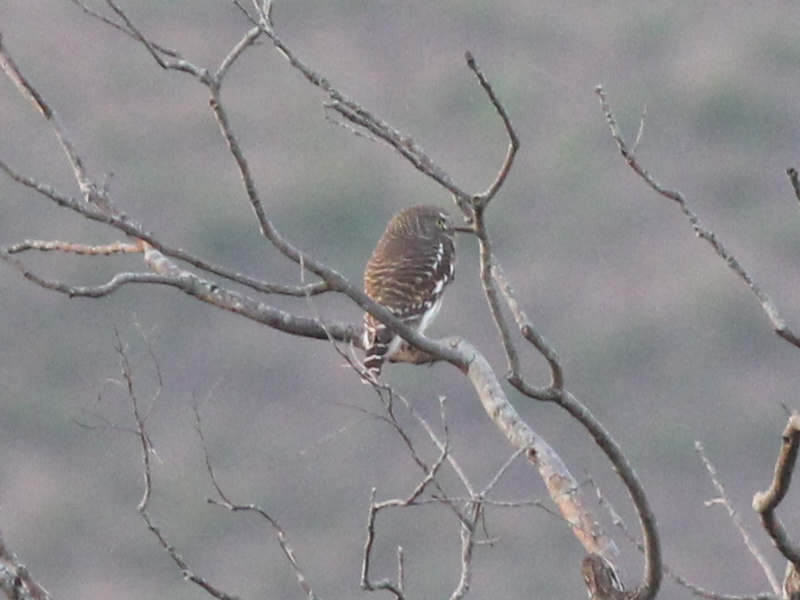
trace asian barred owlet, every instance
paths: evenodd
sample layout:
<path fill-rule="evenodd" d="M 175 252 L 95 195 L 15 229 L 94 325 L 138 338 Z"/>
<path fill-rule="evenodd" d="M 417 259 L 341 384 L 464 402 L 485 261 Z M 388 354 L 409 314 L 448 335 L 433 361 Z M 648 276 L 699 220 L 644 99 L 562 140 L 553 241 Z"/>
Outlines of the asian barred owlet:
<path fill-rule="evenodd" d="M 467 229 L 453 226 L 448 214 L 439 208 L 431 206 L 414 206 L 395 215 L 390 221 L 367 264 L 364 277 L 366 295 L 422 334 L 439 311 L 445 287 L 452 281 L 454 274 L 455 254 L 454 231 Z M 366 356 L 364 362 L 367 372 L 377 379 L 383 365 L 401 346 L 403 340 L 376 318 L 368 314 L 365 318 L 365 340 Z"/>

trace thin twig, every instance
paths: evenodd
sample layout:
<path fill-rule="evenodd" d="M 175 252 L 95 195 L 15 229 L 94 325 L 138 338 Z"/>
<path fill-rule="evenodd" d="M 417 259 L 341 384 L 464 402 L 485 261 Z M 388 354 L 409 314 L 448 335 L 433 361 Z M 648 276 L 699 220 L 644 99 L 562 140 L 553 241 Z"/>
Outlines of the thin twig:
<path fill-rule="evenodd" d="M 190 62 L 184 59 L 177 52 L 166 56 L 166 58 L 162 57 L 162 53 L 157 45 L 152 42 L 138 30 L 122 8 L 118 6 L 114 0 L 106 0 L 107 5 L 122 19 L 131 35 L 137 40 L 142 43 L 160 67 L 166 70 L 175 70 L 187 73 L 197 78 L 206 84 L 209 80 L 209 75 L 207 70 L 196 66 Z"/>
<path fill-rule="evenodd" d="M 683 194 L 678 191 L 665 188 L 639 163 L 622 136 L 619 126 L 613 115 L 603 88 L 598 85 L 596 92 L 611 132 L 620 153 L 627 163 L 640 178 L 655 191 L 666 198 L 675 202 L 691 225 L 696 235 L 707 242 L 729 267 L 745 284 L 758 301 L 771 323 L 775 334 L 800 349 L 800 339 L 788 326 L 780 315 L 773 302 L 748 272 L 718 238 L 714 232 L 702 225 L 698 216 L 689 205 Z"/>
<path fill-rule="evenodd" d="M 461 543 L 461 567 L 459 581 L 456 588 L 450 597 L 450 600 L 460 600 L 465 597 L 470 588 L 472 580 L 472 560 L 475 544 L 476 525 L 482 514 L 482 503 L 479 501 L 472 501 L 468 507 L 468 519 L 462 520 L 460 533 Z"/>
<path fill-rule="evenodd" d="M 478 493 L 479 497 L 484 498 L 490 494 L 493 489 L 499 482 L 502 477 L 519 457 L 525 454 L 525 449 L 521 448 L 512 454 L 495 474 L 486 486 Z"/>
<path fill-rule="evenodd" d="M 88 15 L 135 39 L 138 39 L 135 33 L 129 29 L 96 11 L 88 7 L 82 2 L 78 0 L 69 0 Z M 179 58 L 179 54 L 174 50 L 155 44 L 152 45 L 162 54 L 175 58 Z"/>
<path fill-rule="evenodd" d="M 139 398 L 135 388 L 133 369 L 126 348 L 117 334 L 116 349 L 119 359 L 124 383 L 130 403 L 135 424 L 135 432 L 138 439 L 141 452 L 143 485 L 142 498 L 137 508 L 148 529 L 154 536 L 158 540 L 159 544 L 181 571 L 183 577 L 206 591 L 211 596 L 220 600 L 239 600 L 234 596 L 225 593 L 203 578 L 195 574 L 181 555 L 169 542 L 162 530 L 156 525 L 149 512 L 149 507 L 152 496 L 153 484 L 151 461 L 151 457 L 155 452 L 147 431 L 146 425 L 147 413 L 152 406 L 152 401 L 147 410 L 142 410 Z M 156 392 L 156 398 L 160 391 L 160 387 Z"/>
<path fill-rule="evenodd" d="M 233 512 L 252 512 L 267 521 L 275 534 L 285 556 L 294 573 L 300 588 L 310 600 L 315 600 L 317 596 L 300 566 L 296 555 L 289 542 L 288 538 L 280 524 L 265 510 L 254 504 L 238 504 L 231 501 L 219 482 L 211 459 L 210 452 L 203 430 L 202 421 L 199 409 L 195 404 L 194 408 L 195 420 L 195 427 L 201 442 L 207 472 L 220 500 L 208 499 L 209 504 L 219 506 Z"/>
<path fill-rule="evenodd" d="M 722 504 L 726 509 L 730 518 L 739 532 L 745 546 L 761 567 L 771 587 L 776 595 L 781 593 L 781 585 L 771 566 L 750 536 L 727 495 L 724 487 L 719 478 L 715 467 L 706 454 L 702 442 L 696 441 L 695 448 L 705 467 L 718 494 L 718 498 L 706 503 L 707 505 Z"/>
<path fill-rule="evenodd" d="M 646 104 L 643 108 L 639 123 L 639 128 L 636 135 L 631 151 L 632 154 L 635 154 L 643 138 L 644 128 L 646 120 L 647 110 Z"/>
<path fill-rule="evenodd" d="M 23 95 L 49 123 L 67 158 L 86 201 L 105 209 L 107 199 L 102 195 L 102 191 L 90 179 L 87 174 L 82 161 L 58 115 L 22 72 L 4 45 L 0 35 L 0 67 Z"/>
<path fill-rule="evenodd" d="M 476 74 L 482 87 L 487 94 L 492 104 L 502 119 L 506 132 L 509 138 L 509 144 L 504 162 L 494 181 L 486 191 L 474 197 L 475 208 L 481 209 L 493 199 L 504 183 L 510 171 L 520 144 L 519 139 L 514 129 L 509 115 L 504 106 L 497 97 L 490 83 L 471 53 L 467 52 L 465 56 L 469 68 Z"/>
<path fill-rule="evenodd" d="M 493 320 L 500 337 L 508 362 L 510 372 L 514 373 L 520 370 L 519 356 L 512 340 L 510 328 L 503 314 L 500 304 L 499 294 L 492 276 L 493 251 L 491 238 L 488 233 L 485 221 L 485 214 L 483 208 L 477 208 L 474 212 L 474 228 L 479 241 L 480 279 L 482 288 Z"/>
<path fill-rule="evenodd" d="M 708 600 L 779 600 L 774 594 L 765 592 L 754 596 L 744 596 L 723 594 L 705 589 L 690 582 L 686 579 L 675 572 L 666 562 L 662 567 L 664 574 L 668 576 L 677 584 L 690 590 L 693 594 Z M 633 535 L 630 531 L 622 518 L 610 503 L 604 496 L 600 488 L 595 485 L 595 489 L 598 497 L 599 502 L 609 513 L 614 523 L 628 541 L 638 550 L 643 554 L 645 553 L 645 545 Z"/>

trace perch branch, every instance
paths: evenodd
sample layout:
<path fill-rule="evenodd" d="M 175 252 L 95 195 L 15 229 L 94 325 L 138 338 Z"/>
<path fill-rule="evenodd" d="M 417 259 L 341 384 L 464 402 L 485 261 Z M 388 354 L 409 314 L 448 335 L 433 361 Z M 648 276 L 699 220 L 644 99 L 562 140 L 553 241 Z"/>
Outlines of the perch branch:
<path fill-rule="evenodd" d="M 486 412 L 507 439 L 516 449 L 524 451 L 526 457 L 537 469 L 549 492 L 550 497 L 557 505 L 562 515 L 572 528 L 574 534 L 590 554 L 597 554 L 610 558 L 617 552 L 614 542 L 604 534 L 596 518 L 587 507 L 580 485 L 557 454 L 547 442 L 532 430 L 519 415 L 508 400 L 490 364 L 466 342 L 461 342 L 462 350 L 473 354 L 467 375 L 477 392 Z"/>
<path fill-rule="evenodd" d="M 327 267 L 312 257 L 302 253 L 283 238 L 267 217 L 248 168 L 246 159 L 232 131 L 219 95 L 219 82 L 204 69 L 200 69 L 181 59 L 161 59 L 155 45 L 138 30 L 120 7 L 111 0 L 106 1 L 123 20 L 139 42 L 145 45 L 158 64 L 165 68 L 173 68 L 194 75 L 207 87 L 211 95 L 212 108 L 239 169 L 250 200 L 266 238 L 287 257 L 322 279 L 325 285 L 311 289 L 336 291 L 347 296 L 363 309 L 384 322 L 416 348 L 450 362 L 464 371 L 467 367 L 463 357 L 449 347 L 427 338 L 409 327 L 371 299 L 337 272 Z M 81 203 L 51 187 L 19 174 L 0 160 L 0 169 L 14 180 L 35 190 L 63 207 L 68 208 L 87 218 L 108 224 L 135 238 L 145 242 L 164 255 L 179 259 L 190 258 L 183 251 L 166 247 L 141 226 L 111 207 L 105 195 L 94 193 L 91 204 Z M 66 150 L 81 188 L 100 189 L 88 181 L 79 158 L 66 132 L 45 100 L 21 73 L 4 46 L 0 46 L 1 66 L 10 78 L 49 121 Z M 303 331 L 314 331 L 309 337 L 324 337 L 324 328 L 320 322 L 310 322 L 298 317 L 293 323 L 287 313 L 270 309 L 273 316 L 265 321 L 260 318 L 255 319 L 269 324 L 276 323 L 281 330 L 303 335 Z M 252 29 L 226 58 L 218 71 L 222 72 L 255 40 L 255 34 Z M 240 306 L 234 303 L 235 311 L 247 316 L 247 312 L 238 310 Z"/>

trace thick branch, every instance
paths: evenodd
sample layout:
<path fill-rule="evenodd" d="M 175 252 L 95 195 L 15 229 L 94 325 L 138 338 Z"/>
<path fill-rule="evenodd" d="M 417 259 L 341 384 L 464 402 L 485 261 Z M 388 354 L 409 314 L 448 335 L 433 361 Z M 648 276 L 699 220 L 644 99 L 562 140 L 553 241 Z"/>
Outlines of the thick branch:
<path fill-rule="evenodd" d="M 589 553 L 611 558 L 618 552 L 612 540 L 603 533 L 596 518 L 587 508 L 580 486 L 551 446 L 532 429 L 519 415 L 508 400 L 492 368 L 480 354 L 466 342 L 462 342 L 459 347 L 473 356 L 467 374 L 480 399 L 487 414 L 515 448 L 524 450 L 529 461 L 536 466 L 542 479 L 547 487 L 551 498 L 557 505 L 562 515 L 572 528 L 573 532 Z"/>
<path fill-rule="evenodd" d="M 800 447 L 800 414 L 794 412 L 789 419 L 782 435 L 781 447 L 775 467 L 773 480 L 769 488 L 756 494 L 753 499 L 753 509 L 760 515 L 763 526 L 774 543 L 783 556 L 793 564 L 796 569 L 800 569 L 800 547 L 791 540 L 775 511 L 788 492 Z"/>

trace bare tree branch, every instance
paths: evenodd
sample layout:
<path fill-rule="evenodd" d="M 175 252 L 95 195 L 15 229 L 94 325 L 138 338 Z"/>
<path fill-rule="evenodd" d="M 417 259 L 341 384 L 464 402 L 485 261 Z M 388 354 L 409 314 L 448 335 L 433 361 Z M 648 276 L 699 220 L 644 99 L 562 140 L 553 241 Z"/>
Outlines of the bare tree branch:
<path fill-rule="evenodd" d="M 208 503 L 224 508 L 232 512 L 250 512 L 267 521 L 275 534 L 285 556 L 294 573 L 300 587 L 310 600 L 314 600 L 318 598 L 300 566 L 295 553 L 289 542 L 285 532 L 278 522 L 265 510 L 254 504 L 238 504 L 231 501 L 219 482 L 212 464 L 210 453 L 204 434 L 199 408 L 195 405 L 194 409 L 195 417 L 195 427 L 202 444 L 206 469 L 220 500 L 208 499 Z"/>
<path fill-rule="evenodd" d="M 776 509 L 784 499 L 789 490 L 800 447 L 800 414 L 794 412 L 789 418 L 786 426 L 782 434 L 781 448 L 776 462 L 773 479 L 769 488 L 754 495 L 753 502 L 753 509 L 759 514 L 764 528 L 782 555 L 794 565 L 796 569 L 800 569 L 800 547 L 792 541 L 780 520 L 775 513 Z"/>
<path fill-rule="evenodd" d="M 494 197 L 502 186 L 511 168 L 520 145 L 519 139 L 512 125 L 510 117 L 503 105 L 496 96 L 490 83 L 471 53 L 467 52 L 465 56 L 468 66 L 477 76 L 482 87 L 487 94 L 492 104 L 502 119 L 506 132 L 509 138 L 509 145 L 505 160 L 497 175 L 495 180 L 485 192 L 477 195 L 473 198 L 474 209 L 482 210 Z"/>
<path fill-rule="evenodd" d="M 22 73 L 4 45 L 0 33 L 0 67 L 23 95 L 49 123 L 71 166 L 75 177 L 84 196 L 84 201 L 103 207 L 106 200 L 101 189 L 92 182 L 86 173 L 83 163 L 59 117 L 40 93 L 36 90 Z"/>
<path fill-rule="evenodd" d="M 278 51 L 285 56 L 293 68 L 297 70 L 312 84 L 326 93 L 332 99 L 326 105 L 354 124 L 369 131 L 392 147 L 422 173 L 432 178 L 456 197 L 460 206 L 466 206 L 472 197 L 453 182 L 449 175 L 442 169 L 423 151 L 412 137 L 404 135 L 340 92 L 323 76 L 312 69 L 293 52 L 279 37 L 273 26 L 270 12 L 271 2 L 257 8 L 257 16 L 251 19 L 272 42 Z"/>
<path fill-rule="evenodd" d="M 112 226 L 133 238 L 144 241 L 165 255 L 185 262 L 207 272 L 246 286 L 262 293 L 287 295 L 297 297 L 305 297 L 331 291 L 331 286 L 324 281 L 297 286 L 293 286 L 267 283 L 215 264 L 208 262 L 182 250 L 163 243 L 153 234 L 147 231 L 140 225 L 118 211 L 100 211 L 61 192 L 52 187 L 20 173 L 5 162 L 0 159 L 0 169 L 13 180 L 31 189 L 48 198 L 61 207 L 69 209 L 86 218 Z"/>
<path fill-rule="evenodd" d="M 90 245 L 81 243 L 58 241 L 60 240 L 24 240 L 5 249 L 8 254 L 15 254 L 33 250 L 44 252 L 48 252 L 59 251 L 67 253 L 72 253 L 80 255 L 107 256 L 119 253 L 140 253 L 141 249 L 140 245 L 123 242 L 116 242 L 108 244 L 96 245 Z"/>
<path fill-rule="evenodd" d="M 620 153 L 627 163 L 640 178 L 655 191 L 666 198 L 675 202 L 691 225 L 696 235 L 710 244 L 716 254 L 722 258 L 728 266 L 747 286 L 758 301 L 771 323 L 775 334 L 800 349 L 800 339 L 783 320 L 773 302 L 748 272 L 718 238 L 715 233 L 701 224 L 699 217 L 689 205 L 683 194 L 678 191 L 665 188 L 639 163 L 622 136 L 620 129 L 614 117 L 602 86 L 597 86 L 596 92 L 613 137 Z"/>
<path fill-rule="evenodd" d="M 161 386 L 157 387 L 145 410 L 143 408 L 138 394 L 135 389 L 133 369 L 126 349 L 118 335 L 116 347 L 128 400 L 130 404 L 135 425 L 133 431 L 137 438 L 140 446 L 142 465 L 143 491 L 138 510 L 148 529 L 158 541 L 161 547 L 178 567 L 185 578 L 204 590 L 211 596 L 220 600 L 239 600 L 238 598 L 222 591 L 202 577 L 195 574 L 179 552 L 170 543 L 160 527 L 156 525 L 149 512 L 149 508 L 153 487 L 151 461 L 155 451 L 147 431 L 146 422 L 148 413 L 161 393 Z M 145 337 L 145 345 L 150 343 Z"/>
<path fill-rule="evenodd" d="M 0 533 L 0 589 L 9 600 L 50 600 L 51 596 L 30 574 L 26 567 L 19 559 L 7 546 Z"/>
<path fill-rule="evenodd" d="M 80 8 L 83 12 L 92 17 L 135 39 L 138 39 L 133 31 L 100 13 L 90 8 L 79 0 L 68 0 Z M 179 56 L 177 52 L 168 48 L 154 44 L 153 46 L 161 53 L 174 58 L 178 58 Z"/>
<path fill-rule="evenodd" d="M 697 441 L 694 446 L 707 470 L 719 497 L 705 503 L 707 506 L 719 504 L 725 507 L 730 518 L 739 532 L 745 546 L 761 567 L 775 595 L 781 594 L 781 586 L 773 570 L 764 556 L 749 535 L 726 493 L 725 489 L 719 478 L 715 467 L 705 453 L 702 443 Z"/>
<path fill-rule="evenodd" d="M 494 258 L 491 241 L 485 226 L 485 209 L 498 192 L 512 167 L 519 143 L 509 117 L 474 58 L 467 54 L 468 63 L 502 120 L 510 141 L 504 162 L 487 191 L 476 195 L 465 193 L 415 142 L 337 90 L 329 81 L 306 65 L 280 40 L 273 27 L 270 2 L 255 2 L 256 17 L 250 17 L 255 24 L 230 51 L 214 73 L 151 41 L 113 0 L 106 1 L 121 23 L 87 11 L 140 42 L 160 68 L 188 73 L 208 89 L 212 111 L 239 173 L 243 188 L 265 238 L 287 258 L 320 279 L 320 283 L 283 289 L 297 295 L 330 291 L 341 293 L 394 330 L 413 347 L 409 360 L 431 357 L 450 362 L 467 375 L 490 418 L 516 450 L 536 466 L 562 516 L 589 554 L 600 558 L 602 564 L 616 579 L 611 561 L 617 549 L 589 509 L 579 485 L 553 448 L 522 420 L 509 401 L 494 370 L 476 348 L 464 340 L 434 342 L 407 327 L 340 274 L 297 248 L 271 222 L 221 95 L 223 77 L 263 33 L 297 71 L 331 98 L 327 106 L 357 127 L 365 129 L 389 145 L 424 174 L 452 193 L 468 221 L 472 222 L 481 244 L 481 280 L 511 365 L 512 379 L 523 393 L 536 397 L 522 379 L 510 329 L 501 312 L 501 295 L 505 297 L 525 339 L 538 348 L 551 366 L 551 386 L 538 397 L 557 402 L 584 425 L 617 469 L 630 492 L 645 532 L 647 555 L 644 583 L 629 597 L 654 598 L 660 582 L 660 553 L 655 521 L 638 479 L 614 440 L 584 406 L 563 389 L 563 375 L 557 355 L 532 326 L 515 301 L 510 286 Z M 1 161 L 0 168 L 14 180 L 82 216 L 109 225 L 131 237 L 152 274 L 122 273 L 101 286 L 72 286 L 35 277 L 13 254 L 23 251 L 23 245 L 0 252 L 0 256 L 38 284 L 71 295 L 108 295 L 126 283 L 156 283 L 175 287 L 194 298 L 295 335 L 359 343 L 361 325 L 327 324 L 278 310 L 245 295 L 225 289 L 177 265 L 172 259 L 184 261 L 203 271 L 264 291 L 267 284 L 255 284 L 242 276 L 207 263 L 165 244 L 111 205 L 105 187 L 94 185 L 83 169 L 80 159 L 54 112 L 21 73 L 4 48 L 0 47 L 5 71 L 51 124 L 67 155 L 86 201 L 82 203 L 17 172 Z M 462 572 L 452 598 L 460 598 L 469 590 L 471 561 L 477 527 L 483 508 L 483 499 L 473 491 L 464 475 L 470 499 L 464 511 L 449 503 L 460 519 L 462 546 Z M 139 510 L 152 532 L 189 578 L 216 597 L 229 597 L 195 577 L 149 518 L 147 508 L 150 492 L 149 443 L 144 431 L 144 419 L 133 404 L 143 455 L 146 490 Z M 25 249 L 73 251 L 95 248 L 86 254 L 102 254 L 99 246 L 46 242 Z M 413 503 L 428 485 L 435 485 L 436 464 L 404 503 Z M 428 433 L 441 452 L 439 462 L 450 462 L 447 443 Z M 398 598 L 402 597 L 402 575 L 387 588 Z"/>

